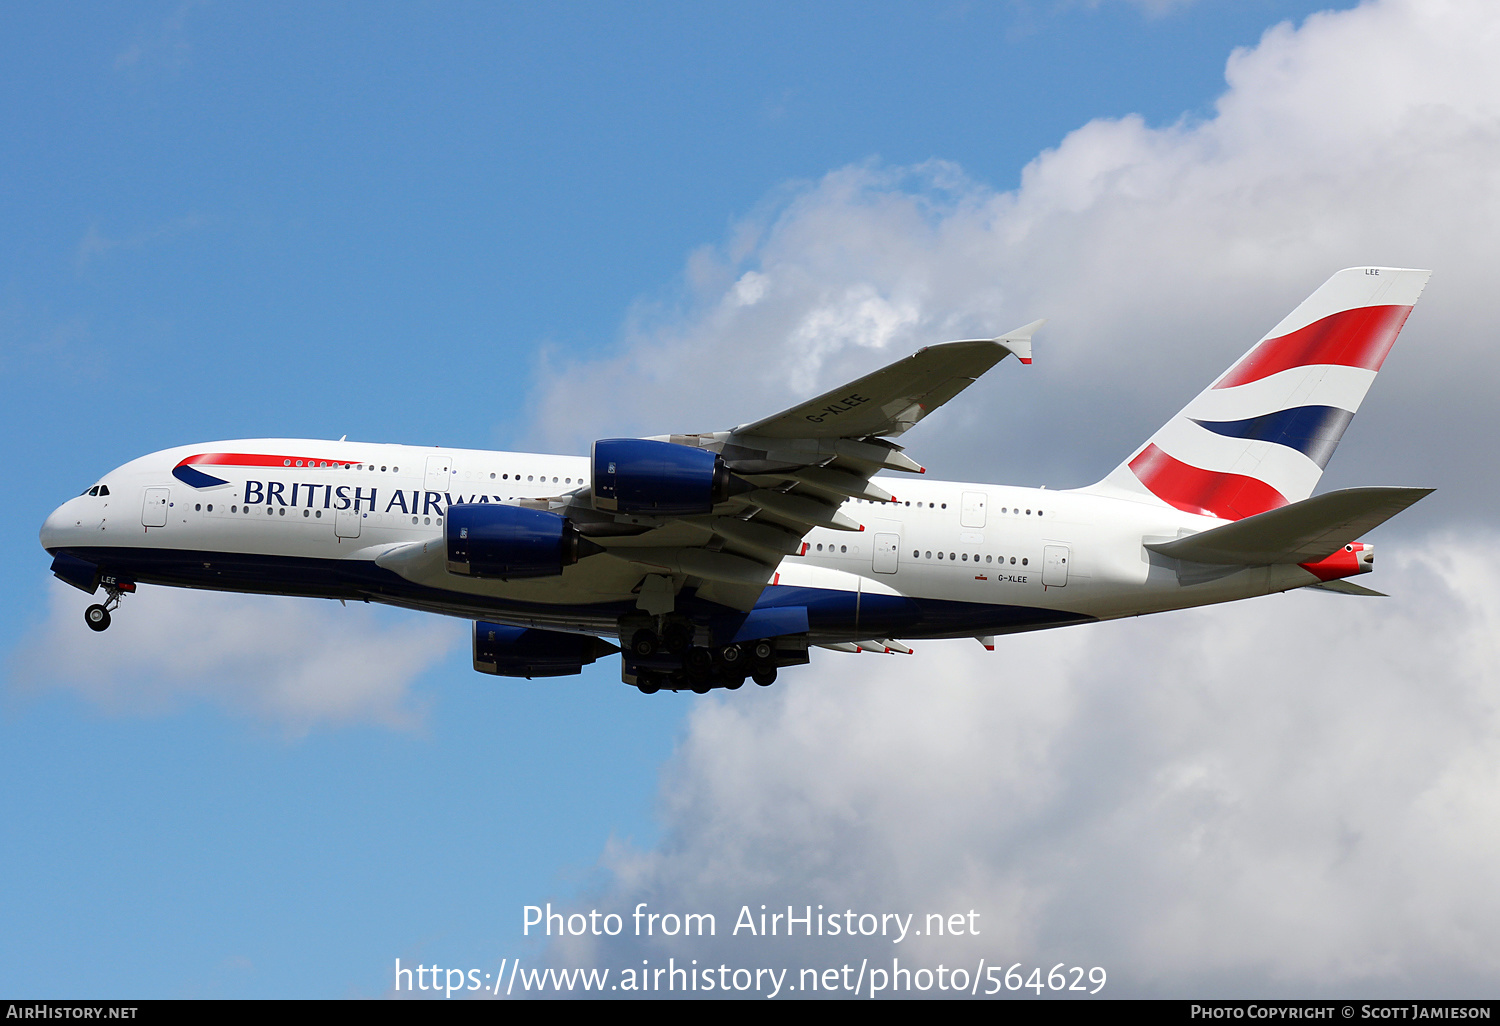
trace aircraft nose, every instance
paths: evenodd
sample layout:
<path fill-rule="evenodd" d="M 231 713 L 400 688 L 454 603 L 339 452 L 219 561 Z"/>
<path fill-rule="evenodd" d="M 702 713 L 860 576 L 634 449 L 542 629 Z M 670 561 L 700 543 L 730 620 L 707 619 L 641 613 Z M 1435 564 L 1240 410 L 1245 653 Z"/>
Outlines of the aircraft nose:
<path fill-rule="evenodd" d="M 57 508 L 47 517 L 39 533 L 41 545 L 50 553 L 63 546 L 66 542 L 71 530 L 76 530 L 79 524 L 73 509 L 76 500 L 70 500 Z"/>

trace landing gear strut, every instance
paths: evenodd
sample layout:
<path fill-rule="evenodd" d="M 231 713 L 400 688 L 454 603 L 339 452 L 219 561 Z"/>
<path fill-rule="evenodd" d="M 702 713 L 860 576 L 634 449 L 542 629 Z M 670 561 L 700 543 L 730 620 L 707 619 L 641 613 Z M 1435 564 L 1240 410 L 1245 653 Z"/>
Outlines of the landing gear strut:
<path fill-rule="evenodd" d="M 119 606 L 122 594 L 136 590 L 134 583 L 111 583 L 105 585 L 107 600 L 102 604 L 93 604 L 86 608 L 84 615 L 86 624 L 92 631 L 101 632 L 107 630 L 111 623 L 111 611 Z"/>

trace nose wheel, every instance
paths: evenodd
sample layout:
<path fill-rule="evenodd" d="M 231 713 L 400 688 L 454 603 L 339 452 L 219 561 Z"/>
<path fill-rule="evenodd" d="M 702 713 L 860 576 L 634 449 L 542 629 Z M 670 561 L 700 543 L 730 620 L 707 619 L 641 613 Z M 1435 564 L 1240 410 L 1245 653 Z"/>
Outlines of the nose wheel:
<path fill-rule="evenodd" d="M 133 583 L 117 585 L 106 584 L 106 602 L 91 605 L 85 610 L 84 617 L 87 627 L 96 632 L 102 632 L 108 629 L 112 621 L 110 612 L 118 606 L 124 593 L 136 590 Z"/>

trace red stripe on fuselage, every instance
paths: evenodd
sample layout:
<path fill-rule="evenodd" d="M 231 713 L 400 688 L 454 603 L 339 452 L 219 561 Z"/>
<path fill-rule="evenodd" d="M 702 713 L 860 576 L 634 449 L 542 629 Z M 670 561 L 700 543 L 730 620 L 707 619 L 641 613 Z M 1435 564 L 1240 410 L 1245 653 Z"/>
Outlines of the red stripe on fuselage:
<path fill-rule="evenodd" d="M 1129 467 L 1150 491 L 1174 507 L 1187 512 L 1229 520 L 1237 520 L 1286 505 L 1288 500 L 1268 484 L 1248 476 L 1204 470 L 1179 461 L 1153 443 L 1130 461 Z"/>
<path fill-rule="evenodd" d="M 207 465 L 253 467 L 296 467 L 300 462 L 303 467 L 334 467 L 359 464 L 364 461 L 352 460 L 320 460 L 294 456 L 232 453 L 208 453 L 194 455 L 181 461 L 178 465 Z"/>
<path fill-rule="evenodd" d="M 1264 340 L 1236 364 L 1214 388 L 1227 388 L 1255 381 L 1294 367 L 1333 364 L 1378 371 L 1412 309 L 1408 306 L 1372 306 L 1337 312 L 1286 335 Z"/>

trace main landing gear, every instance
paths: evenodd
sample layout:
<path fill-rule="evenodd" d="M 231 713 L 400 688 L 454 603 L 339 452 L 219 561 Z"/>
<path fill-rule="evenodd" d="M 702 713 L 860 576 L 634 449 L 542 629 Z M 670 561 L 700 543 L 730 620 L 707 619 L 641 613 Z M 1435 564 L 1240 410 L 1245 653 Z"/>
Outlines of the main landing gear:
<path fill-rule="evenodd" d="M 135 592 L 136 587 L 134 583 L 105 581 L 106 599 L 105 603 L 89 605 L 83 614 L 87 627 L 96 632 L 102 632 L 108 629 L 111 623 L 111 611 L 118 607 L 123 594 Z"/>
<path fill-rule="evenodd" d="M 769 686 L 777 680 L 777 666 L 806 662 L 805 639 L 800 644 L 787 638 L 786 651 L 779 651 L 777 639 L 762 639 L 713 647 L 694 646 L 692 625 L 680 622 L 668 622 L 659 634 L 650 628 L 640 628 L 631 633 L 625 657 L 624 679 L 648 695 L 663 690 L 690 690 L 703 695 L 716 688 L 738 690 L 749 679 L 761 686 Z"/>

